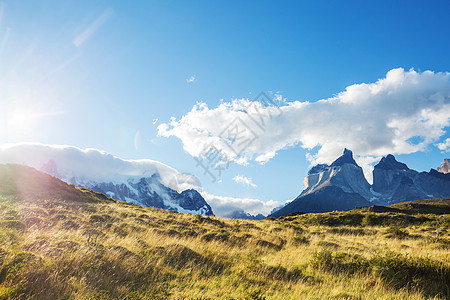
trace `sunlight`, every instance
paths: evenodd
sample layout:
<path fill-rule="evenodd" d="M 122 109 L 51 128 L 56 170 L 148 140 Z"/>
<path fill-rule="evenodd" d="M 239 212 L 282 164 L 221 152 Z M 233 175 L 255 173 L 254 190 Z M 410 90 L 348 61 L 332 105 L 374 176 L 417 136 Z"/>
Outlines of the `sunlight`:
<path fill-rule="evenodd" d="M 9 114 L 7 120 L 7 126 L 8 130 L 18 131 L 22 131 L 32 126 L 36 117 L 35 115 L 28 111 L 21 110 L 17 110 Z"/>
<path fill-rule="evenodd" d="M 28 131 L 35 130 L 36 126 L 37 126 L 41 123 L 42 119 L 46 119 L 46 118 L 60 115 L 65 113 L 61 111 L 49 112 L 34 112 L 27 110 L 20 109 L 8 113 L 6 120 L 6 128 L 9 133 L 15 134 L 22 133 Z"/>

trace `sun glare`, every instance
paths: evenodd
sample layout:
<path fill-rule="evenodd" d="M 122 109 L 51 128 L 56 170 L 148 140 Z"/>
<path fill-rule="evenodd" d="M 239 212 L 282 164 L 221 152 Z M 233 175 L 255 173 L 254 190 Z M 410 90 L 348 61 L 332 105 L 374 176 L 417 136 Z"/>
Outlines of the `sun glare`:
<path fill-rule="evenodd" d="M 36 119 L 36 115 L 30 112 L 26 111 L 15 111 L 11 113 L 10 113 L 8 117 L 7 118 L 7 126 L 8 130 L 17 131 L 22 131 L 28 129 L 33 126 L 34 120 Z"/>

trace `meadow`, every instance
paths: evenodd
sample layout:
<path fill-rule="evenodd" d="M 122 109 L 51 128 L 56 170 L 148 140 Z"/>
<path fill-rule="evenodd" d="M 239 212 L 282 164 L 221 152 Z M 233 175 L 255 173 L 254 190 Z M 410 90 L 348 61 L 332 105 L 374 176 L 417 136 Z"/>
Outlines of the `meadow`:
<path fill-rule="evenodd" d="M 318 214 L 303 214 L 259 221 L 235 220 L 178 213 L 123 203 L 86 189 L 80 189 L 29 168 L 16 166 L 0 166 L 0 299 L 450 299 L 450 199 L 438 199 L 394 205 L 390 212 L 375 212 L 368 209 Z"/>

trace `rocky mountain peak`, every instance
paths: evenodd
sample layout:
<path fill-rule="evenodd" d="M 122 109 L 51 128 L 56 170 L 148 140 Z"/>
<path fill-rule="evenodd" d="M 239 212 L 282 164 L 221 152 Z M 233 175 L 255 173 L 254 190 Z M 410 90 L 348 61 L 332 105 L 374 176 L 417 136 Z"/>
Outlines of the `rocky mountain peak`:
<path fill-rule="evenodd" d="M 441 173 L 447 174 L 450 173 L 450 159 L 444 159 L 444 161 L 441 165 L 441 166 L 437 168 L 437 171 Z"/>
<path fill-rule="evenodd" d="M 387 156 L 382 158 L 380 162 L 374 167 L 376 168 L 386 170 L 409 170 L 409 169 L 406 164 L 399 162 L 398 162 L 392 154 L 388 154 Z"/>
<path fill-rule="evenodd" d="M 352 164 L 358 166 L 356 162 L 353 158 L 353 154 L 352 151 L 346 148 L 345 148 L 342 156 L 341 156 L 337 159 L 331 164 L 331 167 L 337 166 L 341 166 L 345 164 Z"/>

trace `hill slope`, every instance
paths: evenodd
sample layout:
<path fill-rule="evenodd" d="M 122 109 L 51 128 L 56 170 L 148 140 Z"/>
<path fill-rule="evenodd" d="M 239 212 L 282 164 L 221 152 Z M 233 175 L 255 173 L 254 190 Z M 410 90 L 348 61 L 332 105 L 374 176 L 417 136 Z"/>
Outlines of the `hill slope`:
<path fill-rule="evenodd" d="M 16 165 L 0 165 L 0 299 L 225 299 L 404 299 L 449 298 L 450 250 L 448 214 L 439 216 L 440 238 L 436 241 L 436 215 L 411 215 L 399 213 L 385 213 L 377 214 L 361 212 L 311 214 L 258 221 L 238 221 L 171 212 L 116 201 L 89 190 L 78 188 L 30 168 Z"/>

